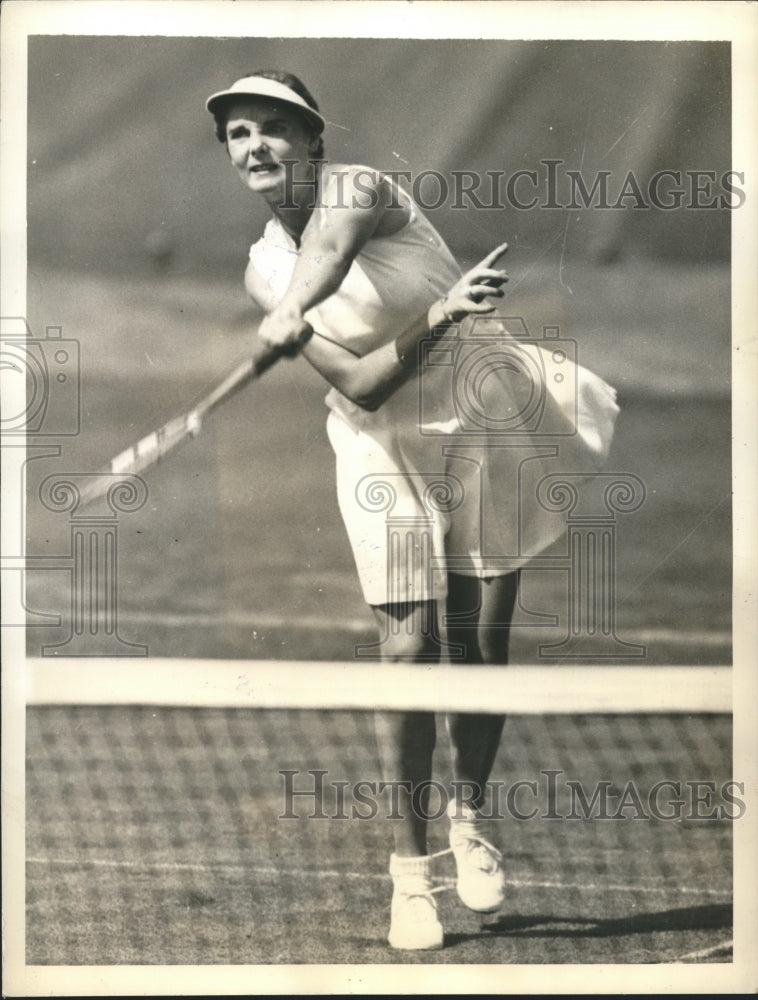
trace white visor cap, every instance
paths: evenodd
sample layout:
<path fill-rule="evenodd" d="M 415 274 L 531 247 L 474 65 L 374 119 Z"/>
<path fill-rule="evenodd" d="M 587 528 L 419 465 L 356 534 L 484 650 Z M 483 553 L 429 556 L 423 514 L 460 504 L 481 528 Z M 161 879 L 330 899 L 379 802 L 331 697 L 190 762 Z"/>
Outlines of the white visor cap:
<path fill-rule="evenodd" d="M 212 94 L 206 102 L 206 109 L 215 115 L 223 104 L 231 103 L 235 98 L 240 99 L 247 97 L 261 97 L 292 106 L 309 122 L 317 134 L 321 134 L 325 127 L 325 121 L 319 113 L 308 105 L 302 97 L 289 87 L 277 81 L 262 77 L 252 76 L 239 79 L 226 90 Z"/>

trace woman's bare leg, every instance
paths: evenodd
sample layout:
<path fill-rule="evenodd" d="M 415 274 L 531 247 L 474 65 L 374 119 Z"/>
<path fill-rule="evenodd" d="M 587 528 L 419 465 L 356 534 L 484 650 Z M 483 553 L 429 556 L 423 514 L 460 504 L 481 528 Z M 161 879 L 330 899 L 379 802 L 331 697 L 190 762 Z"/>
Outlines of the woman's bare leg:
<path fill-rule="evenodd" d="M 384 781 L 397 783 L 397 818 L 392 821 L 396 856 L 417 856 L 426 854 L 426 803 L 416 800 L 417 810 L 413 808 L 413 790 L 431 779 L 433 754 L 436 736 L 434 714 L 430 712 L 376 711 L 375 727 Z M 382 660 L 389 662 L 432 662 L 440 656 L 435 601 L 377 606 L 372 608 L 384 639 L 382 647 Z"/>
<path fill-rule="evenodd" d="M 511 623 L 518 585 L 518 573 L 483 580 L 452 574 L 448 576 L 447 625 L 448 642 L 464 646 L 463 664 L 507 664 Z M 451 746 L 453 776 L 470 805 L 478 809 L 483 805 L 486 785 L 498 750 L 505 720 L 505 715 L 449 713 L 446 720 Z"/>
<path fill-rule="evenodd" d="M 455 794 L 448 807 L 450 822 L 449 844 L 456 860 L 458 897 L 467 907 L 477 912 L 495 912 L 505 900 L 506 886 L 501 853 L 494 844 L 484 812 L 487 784 L 500 741 L 505 718 L 504 714 L 481 714 L 448 713 L 446 720 L 450 738 Z M 464 647 L 464 664 L 506 664 L 510 629 L 518 582 L 518 574 L 482 580 L 449 575 L 448 618 L 448 640 Z"/>

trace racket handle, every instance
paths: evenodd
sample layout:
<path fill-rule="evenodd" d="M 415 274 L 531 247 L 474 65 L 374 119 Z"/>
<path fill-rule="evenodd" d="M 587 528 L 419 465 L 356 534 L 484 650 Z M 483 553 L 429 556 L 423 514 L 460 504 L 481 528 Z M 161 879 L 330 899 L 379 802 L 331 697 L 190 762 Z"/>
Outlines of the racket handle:
<path fill-rule="evenodd" d="M 271 367 L 281 358 L 287 356 L 294 356 L 285 351 L 280 348 L 271 346 L 263 346 L 253 355 L 252 362 L 252 377 L 256 378 L 264 373 Z M 311 328 L 311 335 L 314 333 Z"/>
<path fill-rule="evenodd" d="M 257 351 L 252 358 L 252 377 L 257 377 L 263 374 L 279 360 L 283 355 L 279 349 L 272 347 L 264 347 Z"/>
<path fill-rule="evenodd" d="M 275 348 L 263 347 L 250 358 L 235 369 L 196 407 L 195 412 L 201 418 L 216 408 L 219 404 L 233 395 L 249 383 L 263 374 L 277 362 L 282 356 L 282 352 Z"/>

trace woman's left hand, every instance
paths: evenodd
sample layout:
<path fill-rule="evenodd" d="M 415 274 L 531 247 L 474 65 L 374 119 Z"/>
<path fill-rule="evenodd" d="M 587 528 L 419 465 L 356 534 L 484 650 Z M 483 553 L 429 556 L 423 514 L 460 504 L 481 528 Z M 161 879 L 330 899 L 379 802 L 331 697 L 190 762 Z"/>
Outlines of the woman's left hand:
<path fill-rule="evenodd" d="M 259 339 L 266 345 L 280 351 L 283 356 L 295 357 L 313 334 L 313 329 L 304 319 L 299 311 L 284 310 L 277 308 L 264 318 L 260 325 L 258 332 Z"/>
<path fill-rule="evenodd" d="M 503 296 L 502 286 L 509 278 L 504 270 L 495 269 L 494 265 L 507 249 L 507 242 L 497 247 L 478 264 L 464 275 L 450 290 L 440 303 L 445 318 L 456 323 L 470 313 L 483 314 L 494 312 L 495 305 L 486 301 L 487 298 Z"/>

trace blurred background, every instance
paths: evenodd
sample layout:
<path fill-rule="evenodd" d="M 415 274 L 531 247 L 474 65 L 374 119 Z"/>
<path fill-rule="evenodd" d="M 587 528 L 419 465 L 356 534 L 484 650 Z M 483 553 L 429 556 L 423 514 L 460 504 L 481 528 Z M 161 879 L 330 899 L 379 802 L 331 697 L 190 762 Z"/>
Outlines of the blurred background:
<path fill-rule="evenodd" d="M 570 203 L 565 171 L 579 171 L 589 188 L 599 171 L 606 171 L 611 204 L 627 191 L 619 209 L 547 207 L 543 179 L 538 207 L 521 211 L 498 198 L 494 207 L 454 208 L 452 195 L 428 214 L 464 267 L 507 239 L 510 281 L 502 315 L 522 317 L 535 337 L 548 325 L 577 342 L 578 358 L 617 387 L 622 410 L 610 468 L 639 476 L 648 494 L 640 511 L 618 517 L 617 634 L 646 648 L 644 663 L 724 663 L 730 660 L 731 544 L 730 517 L 730 210 L 720 202 L 731 161 L 729 43 L 697 42 L 262 39 L 79 36 L 30 38 L 28 96 L 28 319 L 37 338 L 52 324 L 80 343 L 81 433 L 65 440 L 61 457 L 29 463 L 28 553 L 51 556 L 69 550 L 68 518 L 43 509 L 36 498 L 40 480 L 54 471 L 95 471 L 120 450 L 190 406 L 253 346 L 256 317 L 241 286 L 247 253 L 266 221 L 266 210 L 240 185 L 204 107 L 206 97 L 252 69 L 277 67 L 296 72 L 313 92 L 328 123 L 325 138 L 328 158 L 391 170 L 436 171 L 450 181 L 457 170 L 483 177 L 480 200 L 492 204 L 486 172 L 545 171 L 544 161 L 556 160 L 558 204 Z M 281 365 L 213 416 L 199 437 L 146 475 L 150 496 L 142 511 L 121 517 L 118 586 L 119 633 L 157 656 L 351 658 L 354 643 L 371 639 L 371 616 L 363 604 L 335 502 L 331 454 L 325 433 L 324 385 L 304 362 Z M 524 574 L 524 602 L 531 610 L 558 615 L 556 627 L 516 633 L 512 658 L 525 663 L 539 658 L 538 641 L 559 641 L 567 626 L 565 573 L 548 570 Z M 60 625 L 29 628 L 30 653 L 65 640 L 70 626 L 70 574 L 63 568 L 28 573 L 29 609 L 61 616 Z M 647 184 L 661 170 L 680 172 L 688 195 L 679 209 L 664 210 L 649 203 Z M 713 208 L 686 207 L 692 186 L 685 171 L 711 172 L 716 180 L 696 200 Z M 640 184 L 643 203 L 624 184 L 631 171 Z M 428 206 L 439 193 L 433 179 L 421 191 Z"/>
<path fill-rule="evenodd" d="M 643 191 L 658 170 L 710 170 L 720 176 L 730 168 L 730 68 L 728 43 L 651 42 L 323 39 L 290 40 L 50 36 L 32 39 L 29 56 L 29 253 L 34 262 L 88 269 L 117 268 L 134 273 L 164 255 L 170 272 L 230 274 L 267 217 L 265 205 L 249 195 L 225 163 L 203 103 L 208 95 L 255 68 L 286 68 L 302 77 L 329 122 L 324 139 L 331 160 L 365 163 L 387 170 L 437 171 L 450 180 L 453 171 L 472 171 L 483 179 L 478 194 L 484 204 L 492 203 L 486 172 L 539 169 L 542 160 L 563 160 L 557 174 L 579 169 L 589 182 L 599 170 L 610 171 L 610 202 L 633 170 Z M 452 196 L 432 214 L 436 226 L 458 254 L 475 253 L 507 231 L 515 262 L 551 249 L 601 262 L 649 258 L 698 264 L 729 261 L 728 211 L 634 209 L 634 198 L 625 200 L 625 210 L 598 211 L 454 209 Z M 421 189 L 426 206 L 438 199 L 434 180 Z M 528 181 L 516 189 L 525 203 L 532 193 Z M 569 202 L 566 180 L 560 182 L 558 202 Z"/>

